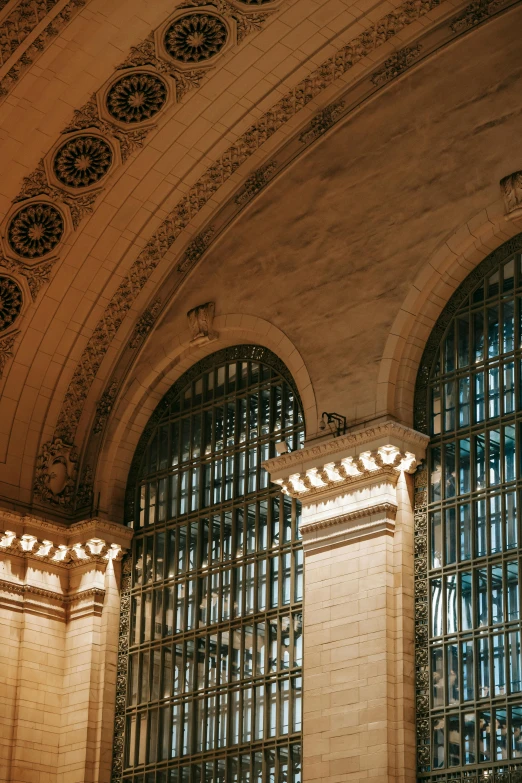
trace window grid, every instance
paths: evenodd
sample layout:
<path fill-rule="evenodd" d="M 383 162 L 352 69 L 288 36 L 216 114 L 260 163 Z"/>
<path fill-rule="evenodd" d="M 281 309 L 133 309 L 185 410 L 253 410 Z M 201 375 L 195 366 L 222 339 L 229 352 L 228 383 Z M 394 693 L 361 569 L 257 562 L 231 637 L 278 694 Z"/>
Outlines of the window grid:
<path fill-rule="evenodd" d="M 260 783 L 275 781 L 301 782 L 303 553 L 299 532 L 299 504 L 270 485 L 260 462 L 275 455 L 275 442 L 285 439 L 292 449 L 303 445 L 303 427 L 298 398 L 289 382 L 267 361 L 222 361 L 195 376 L 169 404 L 148 438 L 135 479 L 134 499 L 129 505 L 129 524 L 135 529 L 130 580 L 129 643 L 123 780 L 144 783 L 189 783 L 214 780 Z"/>
<path fill-rule="evenodd" d="M 429 703 L 427 733 L 431 752 L 419 756 L 420 779 L 441 780 L 490 779 L 503 773 L 505 781 L 517 780 L 522 763 L 522 690 L 520 562 L 520 522 L 519 518 L 522 408 L 522 257 L 516 252 L 488 273 L 457 307 L 437 350 L 427 389 L 431 440 L 427 456 L 428 478 L 427 532 L 428 536 L 427 571 L 428 608 L 425 630 L 428 642 Z"/>

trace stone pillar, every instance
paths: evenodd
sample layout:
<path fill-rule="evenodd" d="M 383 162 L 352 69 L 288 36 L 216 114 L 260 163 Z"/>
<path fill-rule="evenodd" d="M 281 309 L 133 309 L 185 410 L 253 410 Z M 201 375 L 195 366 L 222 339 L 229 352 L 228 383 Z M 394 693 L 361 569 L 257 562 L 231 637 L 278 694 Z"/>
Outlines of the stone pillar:
<path fill-rule="evenodd" d="M 0 783 L 38 783 L 44 779 L 50 783 L 107 783 L 110 777 L 116 679 L 119 602 L 120 560 L 130 543 L 132 532 L 123 526 L 94 519 L 65 526 L 32 517 L 0 511 L 0 692 Z"/>
<path fill-rule="evenodd" d="M 302 502 L 302 533 L 305 558 L 304 629 L 304 714 L 303 781 L 308 783 L 375 780 L 381 783 L 415 783 L 414 683 L 413 532 L 412 473 L 424 455 L 428 437 L 394 422 L 386 422 L 311 445 L 304 449 L 269 460 L 265 466 L 281 489 Z"/>

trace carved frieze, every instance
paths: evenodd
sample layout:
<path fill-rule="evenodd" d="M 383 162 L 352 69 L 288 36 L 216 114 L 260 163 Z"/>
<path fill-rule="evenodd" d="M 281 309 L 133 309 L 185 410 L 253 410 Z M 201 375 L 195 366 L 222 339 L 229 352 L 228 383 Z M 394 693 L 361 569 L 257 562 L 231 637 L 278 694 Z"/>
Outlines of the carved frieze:
<path fill-rule="evenodd" d="M 13 326 L 21 311 L 23 303 L 23 297 L 21 288 L 16 281 L 8 277 L 0 276 L 0 332 L 5 330 Z"/>
<path fill-rule="evenodd" d="M 183 257 L 177 268 L 179 272 L 183 273 L 189 270 L 202 256 L 205 251 L 209 246 L 214 235 L 214 228 L 211 226 L 202 232 L 191 241 L 185 250 Z"/>
<path fill-rule="evenodd" d="M 395 78 L 405 71 L 413 63 L 420 57 L 422 46 L 418 45 L 413 47 L 407 47 L 400 50 L 386 60 L 383 66 L 372 75 L 371 80 L 376 86 L 381 86 Z"/>
<path fill-rule="evenodd" d="M 158 298 L 145 310 L 136 323 L 129 342 L 129 348 L 133 349 L 137 349 L 151 330 L 161 310 L 161 300 Z"/>
<path fill-rule="evenodd" d="M 277 163 L 274 161 L 271 162 L 261 167 L 252 173 L 247 179 L 243 187 L 235 197 L 235 201 L 238 205 L 242 206 L 257 194 L 270 180 L 272 175 L 277 168 Z"/>
<path fill-rule="evenodd" d="M 318 113 L 304 131 L 299 135 L 299 140 L 304 143 L 309 143 L 319 137 L 335 124 L 342 114 L 345 105 L 344 101 L 340 101 L 326 107 Z"/>
<path fill-rule="evenodd" d="M 7 230 L 7 237 L 8 243 L 13 252 L 25 259 L 39 259 L 55 250 L 61 241 L 65 230 L 64 218 L 60 210 L 50 202 L 32 202 L 32 203 L 19 209 L 10 219 Z"/>
<path fill-rule="evenodd" d="M 478 0 L 466 7 L 463 13 L 454 20 L 451 25 L 451 29 L 455 32 L 462 32 L 478 24 L 487 18 L 505 3 L 505 0 Z"/>
<path fill-rule="evenodd" d="M 215 305 L 213 302 L 209 302 L 190 310 L 187 314 L 191 336 L 191 344 L 200 344 L 217 339 L 217 333 L 213 331 L 213 324 Z"/>
<path fill-rule="evenodd" d="M 119 384 L 119 380 L 113 380 L 100 398 L 96 405 L 96 415 L 93 426 L 93 434 L 99 434 L 103 430 L 114 404 L 117 395 Z"/>

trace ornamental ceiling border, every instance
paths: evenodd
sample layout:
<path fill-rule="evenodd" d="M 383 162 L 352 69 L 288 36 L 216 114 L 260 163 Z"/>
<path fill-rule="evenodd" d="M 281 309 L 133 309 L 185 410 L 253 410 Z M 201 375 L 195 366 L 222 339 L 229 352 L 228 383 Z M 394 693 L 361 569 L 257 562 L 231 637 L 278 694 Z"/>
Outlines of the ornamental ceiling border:
<path fill-rule="evenodd" d="M 0 106 L 24 74 L 36 61 L 44 51 L 78 13 L 88 4 L 89 0 L 45 0 L 21 0 L 5 14 L 7 15 L 0 22 Z M 9 3 L 9 0 L 0 0 L 0 15 Z M 1 75 L 9 63 L 9 70 Z M 36 31 L 36 37 L 32 38 Z"/>
<path fill-rule="evenodd" d="M 102 361 L 123 320 L 151 275 L 177 238 L 221 186 L 280 128 L 337 79 L 403 29 L 440 5 L 440 0 L 407 0 L 402 5 L 376 22 L 329 58 L 290 91 L 232 144 L 189 190 L 173 209 L 139 255 L 120 285 L 88 341 L 66 392 L 52 441 L 43 447 L 46 454 L 56 446 L 67 462 L 74 451 L 73 443 L 86 400 Z M 285 145 L 291 151 L 283 164 L 272 161 L 251 174 L 227 206 L 229 211 L 218 232 L 210 225 L 189 243 L 176 267 L 177 277 L 175 288 L 200 259 L 213 241 L 249 201 L 302 151 L 379 89 L 444 45 L 501 11 L 517 6 L 521 0 L 478 0 L 447 17 L 423 35 L 422 42 L 397 51 L 364 77 L 366 89 L 354 96 L 350 104 L 341 100 L 321 110 L 300 134 Z M 141 68 L 161 79 L 165 73 L 173 77 L 173 64 L 167 65 L 154 54 L 155 41 L 152 35 L 133 50 L 117 71 L 114 81 L 120 80 L 119 74 L 123 69 Z M 68 133 L 93 127 L 106 132 L 107 121 L 100 118 L 99 105 L 93 98 L 80 110 L 76 111 L 73 121 L 63 132 Z M 156 299 L 139 319 L 130 341 L 138 350 L 168 298 Z M 146 130 L 135 132 L 113 128 L 109 130 L 122 146 L 122 159 L 125 159 L 124 145 L 131 151 L 142 144 Z M 19 199 L 29 199 L 41 186 L 46 167 L 42 162 L 37 171 L 26 180 Z M 177 70 L 174 75 L 178 101 L 187 89 L 198 86 L 201 73 L 194 72 L 190 79 Z M 70 509 L 73 493 L 69 491 L 70 498 L 41 496 L 38 468 L 34 496 L 45 503 Z M 113 377 L 107 387 L 108 394 L 106 421 L 121 386 L 121 380 Z M 267 15 L 254 14 L 246 32 L 257 29 Z M 237 15 L 237 8 L 224 0 L 217 0 L 217 7 Z M 210 5 L 206 0 L 194 0 L 187 8 Z M 79 474 L 76 466 L 67 481 L 76 484 Z M 85 467 L 90 477 L 83 483 L 92 483 L 92 468 Z M 90 211 L 90 203 L 79 207 Z M 91 494 L 87 487 L 83 501 Z M 131 363 L 127 357 L 124 362 L 128 369 Z M 103 423 L 96 434 L 104 430 Z"/>

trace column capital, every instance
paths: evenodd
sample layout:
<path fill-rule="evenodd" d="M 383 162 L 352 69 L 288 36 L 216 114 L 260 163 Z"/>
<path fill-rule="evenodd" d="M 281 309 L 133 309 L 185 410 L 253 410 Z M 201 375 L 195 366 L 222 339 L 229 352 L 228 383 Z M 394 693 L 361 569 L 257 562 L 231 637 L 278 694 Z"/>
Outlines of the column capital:
<path fill-rule="evenodd" d="M 270 474 L 272 481 L 280 485 L 283 492 L 306 503 L 319 500 L 319 496 L 331 496 L 355 483 L 359 484 L 374 480 L 379 475 L 398 478 L 401 471 L 413 473 L 424 456 L 430 437 L 397 422 L 387 421 L 363 428 L 358 428 L 344 435 L 307 446 L 303 449 L 279 456 L 263 462 L 263 466 Z"/>
<path fill-rule="evenodd" d="M 91 613 L 100 614 L 105 594 L 104 576 L 109 564 L 120 560 L 130 547 L 133 531 L 119 524 L 95 518 L 80 521 L 68 526 L 30 515 L 24 515 L 0 509 L 0 605 L 17 610 L 67 620 Z"/>
<path fill-rule="evenodd" d="M 268 460 L 262 464 L 270 474 L 272 481 L 280 485 L 283 492 L 300 500 L 302 504 L 301 532 L 306 553 L 347 545 L 369 538 L 394 535 L 398 505 L 397 484 L 402 473 L 413 473 L 424 456 L 429 437 L 396 422 L 386 421 L 362 428 L 355 429 L 345 435 L 309 445 L 303 449 Z"/>

